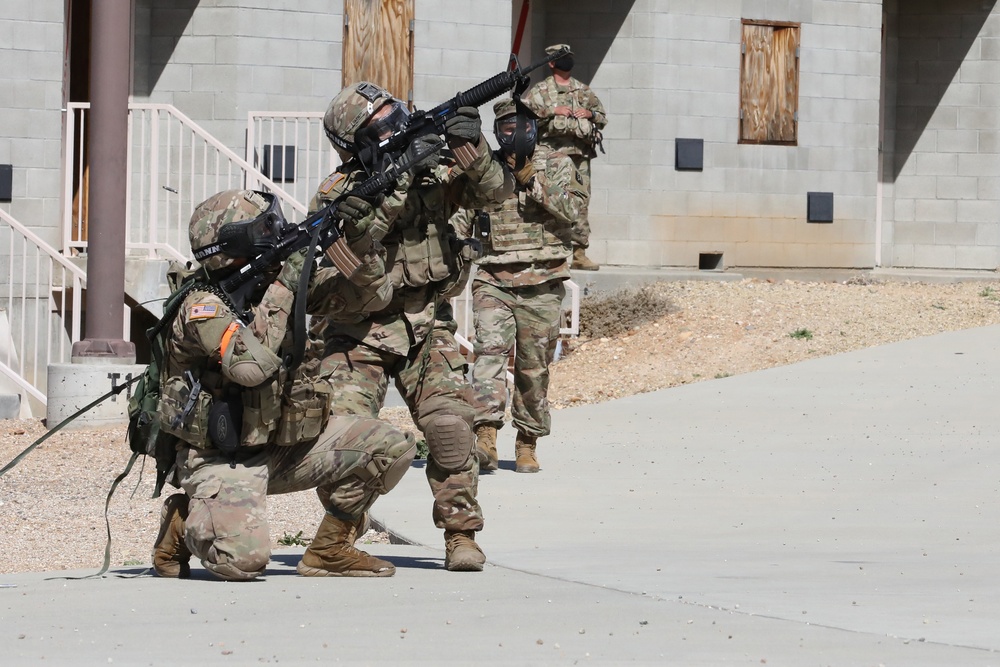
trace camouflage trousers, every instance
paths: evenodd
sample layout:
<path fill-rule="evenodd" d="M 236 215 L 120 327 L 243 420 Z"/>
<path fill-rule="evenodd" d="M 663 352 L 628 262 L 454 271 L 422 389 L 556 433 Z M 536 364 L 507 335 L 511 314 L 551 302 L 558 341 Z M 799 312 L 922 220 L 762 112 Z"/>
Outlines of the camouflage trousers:
<path fill-rule="evenodd" d="M 585 248 L 589 247 L 589 240 L 591 233 L 591 229 L 587 209 L 584 210 L 573 224 L 571 239 L 574 246 L 579 246 Z M 590 158 L 580 154 L 572 154 L 571 157 L 583 181 L 583 188 L 589 197 L 591 193 L 591 179 Z"/>
<path fill-rule="evenodd" d="M 383 474 L 398 458 L 408 466 L 414 452 L 413 437 L 380 420 L 333 416 L 317 439 L 292 446 L 269 445 L 238 450 L 235 465 L 217 450 L 184 447 L 177 454 L 178 477 L 182 488 L 189 497 L 189 513 L 185 526 L 185 543 L 209 570 L 226 569 L 251 576 L 262 573 L 270 557 L 270 534 L 267 517 L 266 496 L 315 488 L 321 504 L 328 511 L 342 517 L 360 517 L 374 502 L 378 495 L 389 492 Z M 385 477 L 392 486 L 398 481 L 399 470 Z"/>
<path fill-rule="evenodd" d="M 472 290 L 476 339 L 474 345 L 476 359 L 472 372 L 472 383 L 477 402 L 476 425 L 487 423 L 500 428 L 503 424 L 507 394 L 506 375 L 510 353 L 514 349 L 514 390 L 511 399 L 512 420 L 515 427 L 525 434 L 540 437 L 550 434 L 551 422 L 547 393 L 549 382 L 549 366 L 553 359 L 558 340 L 561 304 L 565 295 L 564 280 L 553 280 L 537 285 L 508 288 L 474 280 Z"/>
<path fill-rule="evenodd" d="M 412 348 L 406 357 L 373 348 L 346 337 L 328 341 L 321 371 L 333 387 L 332 409 L 334 413 L 376 417 L 384 404 L 390 377 L 405 401 L 414 421 L 425 437 L 434 420 L 443 416 L 455 416 L 464 421 L 471 431 L 474 416 L 469 385 L 465 377 L 466 360 L 459 350 L 453 334 L 454 322 L 438 322 L 426 340 Z M 470 455 L 459 470 L 447 471 L 435 460 L 432 443 L 427 442 L 431 451 L 428 457 L 426 475 L 433 497 L 432 517 L 436 527 L 448 530 L 481 530 L 483 526 L 482 510 L 477 500 L 478 484 L 478 465 L 475 457 Z"/>

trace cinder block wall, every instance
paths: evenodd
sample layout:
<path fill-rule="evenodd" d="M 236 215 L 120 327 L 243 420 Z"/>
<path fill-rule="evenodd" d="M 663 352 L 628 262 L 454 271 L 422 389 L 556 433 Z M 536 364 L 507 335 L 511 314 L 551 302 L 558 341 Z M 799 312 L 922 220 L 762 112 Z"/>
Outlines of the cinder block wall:
<path fill-rule="evenodd" d="M 136 15 L 135 100 L 173 104 L 228 146 L 243 154 L 248 111 L 294 111 L 323 110 L 341 85 L 343 2 L 314 0 L 184 0 L 172 3 L 137 0 Z"/>
<path fill-rule="evenodd" d="M 5 2 L 0 5 L 0 86 L 3 101 L 0 106 L 0 163 L 13 165 L 13 183 L 12 202 L 0 205 L 17 220 L 30 227 L 52 245 L 59 246 L 62 135 L 64 8 L 62 0 L 37 0 L 33 2 Z"/>
<path fill-rule="evenodd" d="M 298 0 L 206 1 L 185 0 L 167 5 L 149 0 L 138 0 L 136 19 L 136 61 L 135 84 L 136 100 L 171 103 L 229 146 L 242 154 L 247 111 L 323 110 L 342 84 L 343 1 Z M 475 0 L 460 3 L 443 0 L 415 0 L 414 101 L 419 108 L 428 108 L 504 69 L 510 46 L 510 4 L 491 0 Z M 486 131 L 492 122 L 491 108 L 483 108 Z"/>
<path fill-rule="evenodd" d="M 761 0 L 722 3 L 636 0 L 623 20 L 615 6 L 596 0 L 549 0 L 544 22 L 545 42 L 569 42 L 575 47 L 581 75 L 592 77 L 591 85 L 605 103 L 611 119 L 604 135 L 607 154 L 593 161 L 592 257 L 608 264 L 642 266 L 697 266 L 700 252 L 723 252 L 725 266 L 870 267 L 874 261 L 873 249 L 878 148 L 881 0 L 777 2 Z M 801 22 L 801 46 L 798 145 L 793 147 L 738 144 L 741 19 Z M 704 171 L 680 172 L 674 170 L 674 140 L 679 137 L 705 140 Z M 806 223 L 807 191 L 835 192 L 835 223 Z"/>
<path fill-rule="evenodd" d="M 414 104 L 419 109 L 429 109 L 463 91 L 504 70 L 507 66 L 511 44 L 511 3 L 492 0 L 466 0 L 462 2 L 451 0 L 415 0 L 414 65 Z M 481 106 L 484 133 L 492 140 L 492 104 Z"/>
<path fill-rule="evenodd" d="M 894 1 L 887 3 L 894 37 L 890 54 L 897 64 L 890 86 L 893 115 L 891 152 L 885 176 L 892 189 L 892 200 L 887 202 L 884 251 L 886 265 L 901 267 L 983 269 L 996 269 L 1000 264 L 1000 11 L 993 4 L 974 0 L 952 0 L 946 3 L 929 0 Z"/>

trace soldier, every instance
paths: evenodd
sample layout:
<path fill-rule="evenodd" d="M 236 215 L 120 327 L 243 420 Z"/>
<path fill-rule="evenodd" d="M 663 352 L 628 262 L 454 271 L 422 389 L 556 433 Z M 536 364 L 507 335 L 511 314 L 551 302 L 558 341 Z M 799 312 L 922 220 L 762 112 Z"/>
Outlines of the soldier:
<path fill-rule="evenodd" d="M 275 196 L 262 192 L 231 190 L 216 194 L 195 208 L 190 225 L 190 242 L 201 267 L 169 330 L 161 378 L 160 428 L 180 438 L 172 481 L 185 491 L 166 498 L 153 553 L 153 568 L 162 577 L 189 577 L 189 557 L 195 554 L 209 572 L 224 580 L 249 580 L 263 574 L 271 553 L 265 495 L 315 488 L 326 513 L 297 570 L 304 576 L 392 576 L 395 566 L 353 547 L 355 539 L 364 532 L 368 507 L 397 484 L 415 456 L 414 439 L 379 420 L 329 415 L 330 385 L 315 372 L 300 366 L 293 381 L 282 360 L 290 347 L 289 316 L 305 258 L 301 251 L 288 258 L 273 281 L 244 314 L 218 286 L 219 282 L 276 242 L 285 223 Z M 308 302 L 313 312 L 358 313 L 384 305 L 392 294 L 382 262 L 366 232 L 375 214 L 354 202 L 340 211 L 351 249 L 364 260 L 350 283 L 335 269 L 318 269 L 309 286 Z M 221 415 L 237 426 L 227 436 Z"/>
<path fill-rule="evenodd" d="M 508 99 L 495 103 L 495 134 L 500 148 L 498 155 L 514 171 L 517 183 L 515 193 L 500 205 L 483 210 L 480 238 L 484 240 L 484 254 L 479 260 L 472 286 L 476 359 L 472 372 L 473 386 L 479 399 L 475 424 L 480 471 L 492 471 L 498 469 L 497 430 L 503 426 L 506 400 L 506 375 L 509 355 L 514 350 L 514 393 L 511 401 L 512 420 L 517 432 L 515 447 L 517 473 L 535 473 L 540 469 L 536 453 L 537 438 L 550 434 L 551 421 L 547 399 L 549 372 L 559 334 L 561 304 L 565 294 L 564 281 L 569 278 L 574 222 L 585 217 L 588 196 L 583 179 L 569 156 L 535 144 L 537 130 L 534 116 L 518 100 Z"/>
<path fill-rule="evenodd" d="M 597 155 L 596 148 L 601 142 L 601 131 L 607 123 L 607 117 L 601 102 L 588 85 L 572 77 L 570 73 L 574 65 L 573 55 L 567 44 L 557 44 L 545 48 L 546 54 L 551 55 L 563 49 L 568 50 L 567 54 L 548 64 L 553 73 L 533 86 L 523 98 L 523 102 L 538 118 L 540 146 L 570 155 L 583 179 L 588 197 L 591 191 L 590 172 L 590 160 Z M 586 210 L 575 223 L 573 234 L 573 255 L 572 268 L 579 270 L 599 270 L 599 265 L 586 256 L 591 230 Z"/>
<path fill-rule="evenodd" d="M 434 498 L 432 516 L 436 526 L 443 529 L 446 547 L 445 568 L 451 571 L 481 571 L 486 558 L 475 541 L 475 532 L 483 528 L 483 515 L 477 500 L 478 468 L 474 455 L 473 410 L 465 377 L 466 364 L 454 337 L 456 327 L 449 299 L 462 290 L 469 271 L 469 247 L 459 240 L 471 231 L 452 224 L 466 219 L 460 210 L 475 193 L 492 201 L 504 199 L 513 187 L 513 178 L 492 158 L 476 108 L 464 107 L 446 123 L 446 136 L 457 158 L 465 159 L 465 169 L 436 155 L 423 160 L 378 209 L 380 221 L 372 230 L 385 246 L 394 293 L 389 305 L 359 322 L 326 317 L 322 371 L 334 387 L 333 411 L 375 418 L 382 408 L 390 379 L 394 381 L 429 448 L 426 475 Z M 359 155 L 388 129 L 382 119 L 394 116 L 402 104 L 377 85 L 362 83 L 347 87 L 332 100 L 324 121 L 326 132 L 346 162 L 321 185 L 310 207 L 315 210 L 334 197 L 363 169 Z M 417 138 L 408 150 L 418 150 L 438 138 L 431 136 Z"/>

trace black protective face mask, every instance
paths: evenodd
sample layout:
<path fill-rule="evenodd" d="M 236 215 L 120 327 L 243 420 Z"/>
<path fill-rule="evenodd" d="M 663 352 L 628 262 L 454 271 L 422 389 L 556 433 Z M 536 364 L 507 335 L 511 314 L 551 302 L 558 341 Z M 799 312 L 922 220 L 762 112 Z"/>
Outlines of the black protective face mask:
<path fill-rule="evenodd" d="M 565 55 L 553 61 L 554 67 L 562 71 L 569 72 L 574 68 L 574 59 L 572 55 Z"/>
<path fill-rule="evenodd" d="M 218 245 L 222 252 L 232 257 L 254 258 L 277 245 L 289 226 L 283 215 L 277 198 L 271 194 L 260 193 L 269 200 L 268 209 L 254 219 L 224 225 L 219 234 Z"/>
<path fill-rule="evenodd" d="M 509 116 L 495 122 L 494 131 L 502 154 L 515 157 L 515 169 L 520 169 L 530 158 L 534 153 L 537 136 L 537 125 L 534 119 L 522 114 L 511 117 Z"/>

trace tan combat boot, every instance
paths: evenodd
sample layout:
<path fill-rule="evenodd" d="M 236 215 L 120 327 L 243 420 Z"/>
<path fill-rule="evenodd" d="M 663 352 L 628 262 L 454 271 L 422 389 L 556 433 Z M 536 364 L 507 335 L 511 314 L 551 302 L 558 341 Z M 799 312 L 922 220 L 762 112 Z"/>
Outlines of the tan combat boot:
<path fill-rule="evenodd" d="M 519 473 L 534 473 L 539 472 L 540 468 L 536 455 L 536 437 L 524 434 L 519 431 L 515 443 L 516 462 L 516 467 L 515 471 Z"/>
<path fill-rule="evenodd" d="M 476 427 L 475 431 L 477 447 L 476 454 L 480 472 L 491 472 L 498 469 L 498 456 L 496 444 L 497 428 L 487 424 L 483 424 Z"/>
<path fill-rule="evenodd" d="M 453 531 L 445 530 L 446 547 L 445 568 L 449 571 L 482 571 L 486 558 L 480 547 L 476 543 L 474 539 L 475 531 L 470 530 L 462 531 Z"/>
<path fill-rule="evenodd" d="M 354 547 L 354 543 L 367 524 L 367 514 L 352 522 L 342 520 L 326 513 L 318 529 L 316 536 L 309 545 L 297 567 L 297 571 L 304 576 L 385 577 L 392 576 L 396 570 L 392 563 L 372 556 Z"/>
<path fill-rule="evenodd" d="M 600 265 L 589 258 L 586 254 L 586 248 L 579 246 L 575 246 L 574 249 L 571 267 L 572 270 L 596 271 L 600 269 Z"/>
<path fill-rule="evenodd" d="M 161 523 L 152 554 L 152 566 L 158 576 L 168 578 L 190 578 L 189 560 L 192 554 L 184 542 L 184 526 L 188 515 L 189 501 L 185 493 L 170 495 L 165 501 L 161 510 Z"/>

